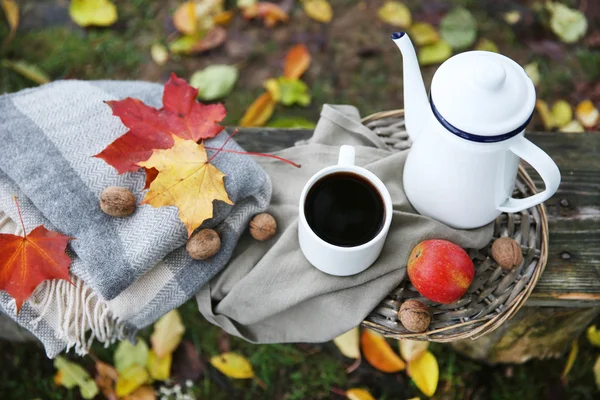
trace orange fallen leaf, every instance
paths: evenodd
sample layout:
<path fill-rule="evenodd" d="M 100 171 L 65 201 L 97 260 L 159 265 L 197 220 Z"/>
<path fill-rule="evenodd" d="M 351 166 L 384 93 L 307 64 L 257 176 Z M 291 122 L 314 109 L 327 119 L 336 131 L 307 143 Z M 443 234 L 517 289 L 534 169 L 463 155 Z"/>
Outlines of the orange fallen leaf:
<path fill-rule="evenodd" d="M 197 32 L 198 28 L 196 13 L 196 3 L 193 1 L 187 1 L 178 6 L 176 10 L 173 15 L 173 22 L 177 30 L 182 33 L 189 35 L 193 35 Z"/>
<path fill-rule="evenodd" d="M 253 19 L 258 18 L 263 19 L 265 26 L 271 28 L 280 22 L 286 22 L 290 19 L 285 11 L 275 3 L 265 2 L 261 2 L 256 4 L 243 8 L 243 15 L 245 19 Z"/>
<path fill-rule="evenodd" d="M 219 13 L 213 17 L 214 22 L 215 24 L 224 26 L 229 24 L 234 16 L 234 12 L 230 10 L 228 10 Z"/>
<path fill-rule="evenodd" d="M 375 400 L 375 399 L 367 390 L 359 388 L 353 388 L 346 391 L 346 396 L 348 400 Z"/>
<path fill-rule="evenodd" d="M 575 112 L 577 120 L 582 124 L 585 128 L 590 129 L 594 128 L 600 120 L 600 113 L 598 110 L 590 100 L 585 100 L 577 105 Z"/>
<path fill-rule="evenodd" d="M 124 397 L 123 400 L 156 400 L 156 395 L 154 389 L 150 385 L 146 385 L 140 387 L 130 394 Z"/>
<path fill-rule="evenodd" d="M 213 200 L 219 200 L 232 205 L 224 186 L 224 179 L 225 175 L 209 162 L 204 146 L 192 140 L 187 140 L 174 136 L 174 144 L 172 148 L 164 150 L 155 150 L 150 158 L 138 165 L 147 168 L 156 168 L 159 172 L 157 177 L 151 184 L 142 204 L 149 204 L 155 207 L 170 206 L 178 207 L 181 220 L 187 228 L 188 236 L 207 219 L 213 217 Z"/>
<path fill-rule="evenodd" d="M 284 72 L 284 76 L 288 78 L 295 79 L 299 79 L 309 67 L 311 62 L 311 56 L 308 50 L 304 44 L 298 44 L 288 51 L 285 59 Z"/>
<path fill-rule="evenodd" d="M 72 238 L 50 230 L 40 225 L 23 237 L 11 234 L 0 234 L 0 290 L 4 290 L 15 299 L 17 314 L 23 303 L 33 292 L 42 281 L 52 279 L 61 279 L 70 281 L 68 272 L 71 259 L 65 252 L 67 244 Z M 24 233 L 26 230 L 21 217 L 21 222 Z M 15 196 L 20 218 L 20 209 Z"/>
<path fill-rule="evenodd" d="M 95 377 L 95 381 L 100 390 L 106 399 L 111 400 L 117 400 L 118 398 L 115 391 L 115 384 L 118 379 L 118 373 L 114 367 L 101 361 L 96 361 L 96 369 L 97 373 Z"/>
<path fill-rule="evenodd" d="M 240 122 L 240 126 L 245 127 L 254 127 L 263 126 L 266 124 L 273 113 L 274 109 L 276 103 L 269 92 L 265 92 L 254 101 L 247 110 Z"/>
<path fill-rule="evenodd" d="M 362 332 L 361 339 L 361 346 L 365 359 L 375 368 L 383 372 L 392 373 L 404 370 L 406 365 L 402 359 L 394 352 L 392 348 L 387 342 L 383 336 L 373 331 L 367 329 Z"/>

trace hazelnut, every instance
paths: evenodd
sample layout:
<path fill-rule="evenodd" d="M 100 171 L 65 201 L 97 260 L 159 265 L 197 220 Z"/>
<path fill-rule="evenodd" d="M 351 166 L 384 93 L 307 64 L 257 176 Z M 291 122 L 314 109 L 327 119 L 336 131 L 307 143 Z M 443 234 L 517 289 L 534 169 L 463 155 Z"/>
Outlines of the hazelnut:
<path fill-rule="evenodd" d="M 510 270 L 522 263 L 523 259 L 521 248 L 517 242 L 511 238 L 507 237 L 501 237 L 503 238 L 496 239 L 493 244 L 491 250 L 493 259 L 505 270 Z"/>
<path fill-rule="evenodd" d="M 269 239 L 275 235 L 277 229 L 277 225 L 276 221 L 273 216 L 267 213 L 261 213 L 254 216 L 250 223 L 250 233 L 252 237 L 259 241 L 265 241 Z"/>
<path fill-rule="evenodd" d="M 426 331 L 431 321 L 431 316 L 427 306 L 416 300 L 407 300 L 402 304 L 398 313 L 398 317 L 403 326 L 409 331 L 415 333 L 420 333 Z"/>
<path fill-rule="evenodd" d="M 220 238 L 217 232 L 211 229 L 203 229 L 193 234 L 188 240 L 186 245 L 186 249 L 191 258 L 197 260 L 203 260 L 211 257 L 219 251 L 221 244 Z"/>
<path fill-rule="evenodd" d="M 132 192 L 128 188 L 112 186 L 107 188 L 102 192 L 100 202 L 100 207 L 104 213 L 114 217 L 125 217 L 130 215 L 136 210 L 136 199 Z"/>

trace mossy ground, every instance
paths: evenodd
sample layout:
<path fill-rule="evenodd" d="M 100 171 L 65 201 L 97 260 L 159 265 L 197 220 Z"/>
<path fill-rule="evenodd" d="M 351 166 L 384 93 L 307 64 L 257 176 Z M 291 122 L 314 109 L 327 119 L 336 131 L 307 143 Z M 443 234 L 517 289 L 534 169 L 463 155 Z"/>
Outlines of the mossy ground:
<path fill-rule="evenodd" d="M 0 51 L 0 58 L 26 61 L 38 65 L 53 79 L 135 79 L 164 82 L 172 71 L 187 79 L 195 71 L 213 63 L 237 64 L 240 68 L 240 79 L 231 95 L 224 100 L 228 112 L 227 123 L 235 124 L 255 98 L 262 93 L 264 80 L 281 75 L 286 51 L 297 42 L 307 43 L 314 60 L 304 79 L 311 89 L 313 100 L 309 107 L 277 108 L 274 118 L 301 116 L 316 122 L 322 103 L 347 103 L 356 105 L 364 115 L 378 111 L 402 107 L 401 56 L 388 37 L 393 28 L 378 21 L 376 11 L 380 1 L 331 0 L 336 14 L 331 24 L 321 25 L 307 18 L 298 4 L 293 8 L 290 24 L 269 31 L 259 22 L 247 22 L 237 17 L 228 29 L 229 39 L 224 47 L 196 57 L 175 56 L 161 67 L 151 61 L 149 47 L 156 42 L 165 43 L 173 28 L 169 18 L 178 1 L 127 0 L 117 2 L 120 20 L 110 28 L 80 29 L 70 21 L 66 12 L 67 1 L 42 1 L 26 0 L 21 2 L 22 18 L 20 30 L 12 42 Z M 378 399 L 405 399 L 421 395 L 405 373 L 385 374 L 376 371 L 365 362 L 351 374 L 344 372 L 351 362 L 343 357 L 332 343 L 320 345 L 254 345 L 230 337 L 231 347 L 249 358 L 264 387 L 256 381 L 231 381 L 207 365 L 203 378 L 193 386 L 199 399 L 342 399 L 335 391 L 364 386 Z M 562 385 L 559 378 L 566 359 L 529 362 L 523 365 L 488 367 L 463 358 L 446 346 L 431 345 L 440 365 L 440 383 L 435 397 L 441 399 L 587 399 L 598 398 L 591 367 L 599 351 L 581 339 L 579 356 L 566 384 Z M 442 16 L 452 4 L 466 5 L 474 13 L 479 25 L 479 36 L 494 40 L 502 52 L 523 64 L 533 61 L 539 62 L 542 82 L 538 88 L 538 96 L 549 101 L 564 97 L 572 103 L 582 100 L 578 84 L 597 81 L 600 71 L 600 53 L 582 44 L 570 46 L 558 45 L 562 55 L 559 60 L 532 52 L 526 43 L 538 34 L 509 27 L 501 19 L 502 6 L 492 1 L 437 1 L 426 3 Z M 53 385 L 54 368 L 41 348 L 33 345 L 0 342 L 0 399 L 78 399 L 79 393 Z M 187 329 L 185 337 L 194 343 L 203 360 L 219 352 L 220 330 L 203 320 L 193 301 L 181 307 L 181 312 Z M 14 72 L 0 67 L 0 94 L 36 85 Z M 415 11 L 415 19 L 437 20 L 436 12 L 425 12 L 425 6 L 413 0 L 405 2 Z M 93 351 L 99 358 L 110 362 L 114 348 L 95 347 Z M 436 67 L 427 67 L 422 70 L 427 86 Z M 0 39 L 9 34 L 4 24 L 0 24 Z M 90 367 L 92 359 L 72 357 Z M 148 329 L 140 334 L 148 337 Z"/>

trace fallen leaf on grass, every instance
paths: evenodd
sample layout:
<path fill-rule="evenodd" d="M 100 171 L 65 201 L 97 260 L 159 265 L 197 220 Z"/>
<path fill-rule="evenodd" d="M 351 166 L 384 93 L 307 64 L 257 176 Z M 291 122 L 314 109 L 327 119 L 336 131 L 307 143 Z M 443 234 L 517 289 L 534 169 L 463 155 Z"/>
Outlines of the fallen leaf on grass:
<path fill-rule="evenodd" d="M 211 365 L 217 369 L 226 376 L 237 379 L 249 379 L 254 377 L 254 373 L 251 365 L 247 359 L 240 354 L 229 352 L 214 356 L 210 360 Z"/>
<path fill-rule="evenodd" d="M 537 99 L 536 102 L 535 108 L 539 115 L 545 130 L 552 130 L 555 126 L 554 121 L 548 105 L 545 101 Z"/>
<path fill-rule="evenodd" d="M 443 62 L 452 56 L 452 49 L 450 45 L 443 40 L 439 40 L 439 41 L 433 44 L 426 46 L 420 48 L 418 54 L 418 58 L 420 66 L 425 66 L 442 63 Z"/>
<path fill-rule="evenodd" d="M 153 61 L 157 64 L 162 66 L 166 63 L 169 57 L 168 50 L 162 45 L 158 43 L 156 43 L 151 46 L 151 56 Z"/>
<path fill-rule="evenodd" d="M 187 35 L 193 35 L 197 32 L 198 28 L 196 13 L 196 2 L 192 1 L 188 1 L 179 5 L 175 11 L 173 15 L 173 23 L 176 29 L 180 32 Z"/>
<path fill-rule="evenodd" d="M 178 310 L 174 309 L 163 316 L 154 324 L 154 331 L 150 338 L 153 350 L 159 358 L 172 354 L 179 344 L 185 331 L 185 328 L 181 320 Z"/>
<path fill-rule="evenodd" d="M 269 92 L 265 92 L 254 101 L 246 111 L 240 122 L 240 126 L 245 127 L 256 127 L 263 126 L 266 124 L 273 113 L 276 102 L 275 101 Z"/>
<path fill-rule="evenodd" d="M 578 104 L 575 110 L 576 118 L 585 128 L 590 129 L 594 128 L 600 120 L 600 113 L 598 110 L 590 100 L 584 100 Z"/>
<path fill-rule="evenodd" d="M 555 127 L 561 127 L 567 124 L 572 120 L 573 116 L 572 108 L 568 102 L 564 100 L 557 100 L 553 105 L 551 110 L 550 110 L 553 121 Z"/>
<path fill-rule="evenodd" d="M 95 365 L 97 373 L 95 377 L 95 381 L 100 390 L 104 396 L 108 400 L 117 400 L 117 396 L 115 390 L 115 384 L 118 379 L 118 373 L 114 367 L 101 361 L 97 361 Z"/>
<path fill-rule="evenodd" d="M 148 347 L 144 340 L 140 338 L 137 338 L 137 342 L 134 346 L 129 340 L 120 341 L 114 354 L 114 365 L 116 369 L 120 374 L 134 365 L 142 366 L 142 367 L 146 366 L 149 353 Z"/>
<path fill-rule="evenodd" d="M 69 267 L 71 260 L 65 251 L 68 243 L 72 238 L 50 230 L 40 225 L 24 236 L 20 236 L 4 233 L 0 234 L 0 290 L 5 290 L 15 301 L 17 315 L 25 300 L 29 297 L 42 281 L 52 279 L 61 279 L 69 281 Z M 21 215 L 20 207 L 15 196 L 16 203 L 21 221 L 23 232 L 26 232 Z"/>
<path fill-rule="evenodd" d="M 176 54 L 195 54 L 204 52 L 220 46 L 224 44 L 227 38 L 227 32 L 222 26 L 215 26 L 204 35 L 194 36 L 183 36 L 178 38 L 169 44 L 170 51 Z"/>
<path fill-rule="evenodd" d="M 587 28 L 587 21 L 585 16 L 581 11 L 569 8 L 569 7 L 563 4 L 555 2 L 549 2 L 545 4 L 550 14 L 550 26 L 552 30 L 559 38 L 563 43 L 575 43 L 585 35 Z"/>
<path fill-rule="evenodd" d="M 483 38 L 478 41 L 478 42 L 475 48 L 476 50 L 494 52 L 498 54 L 499 50 L 496 44 L 492 41 L 488 39 L 484 38 Z"/>
<path fill-rule="evenodd" d="M 536 87 L 539 83 L 540 79 L 540 74 L 539 70 L 538 63 L 534 62 L 528 64 L 523 67 L 525 71 Z"/>
<path fill-rule="evenodd" d="M 236 67 L 228 65 L 219 64 L 215 65 L 211 65 L 200 71 L 195 72 L 190 79 L 190 85 L 198 90 L 198 98 L 208 101 L 215 100 L 227 96 L 232 90 L 238 78 L 238 72 Z"/>
<path fill-rule="evenodd" d="M 147 168 L 156 168 L 159 172 L 158 176 L 152 183 L 149 190 L 146 194 L 142 204 L 149 204 L 154 207 L 175 206 L 179 209 L 179 215 L 181 220 L 187 228 L 188 236 L 207 219 L 212 218 L 213 214 L 213 200 L 219 200 L 232 205 L 224 186 L 224 179 L 225 175 L 209 162 L 204 146 L 192 140 L 185 140 L 178 137 L 173 137 L 174 144 L 172 148 L 164 150 L 155 150 L 148 160 L 138 164 Z"/>
<path fill-rule="evenodd" d="M 600 331 L 598 330 L 594 324 L 587 329 L 586 334 L 587 338 L 589 341 L 593 346 L 600 347 Z"/>
<path fill-rule="evenodd" d="M 564 382 L 566 379 L 568 374 L 572 368 L 576 359 L 578 352 L 579 347 L 578 345 L 578 341 L 574 340 L 572 343 L 570 351 L 565 366 L 561 375 L 561 380 Z"/>
<path fill-rule="evenodd" d="M 122 397 L 132 393 L 151 379 L 145 367 L 135 364 L 130 366 L 122 371 L 119 371 L 119 377 L 116 384 L 116 392 L 117 396 Z"/>
<path fill-rule="evenodd" d="M 407 370 L 408 374 L 419 389 L 426 395 L 430 397 L 434 395 L 437 387 L 439 376 L 439 367 L 435 356 L 427 350 L 422 356 L 410 362 Z"/>
<path fill-rule="evenodd" d="M 595 380 L 596 386 L 599 391 L 600 389 L 600 355 L 599 355 L 596 360 L 594 364 L 593 369 Z"/>
<path fill-rule="evenodd" d="M 278 4 L 267 2 L 262 2 L 250 5 L 243 8 L 243 15 L 245 19 L 254 19 L 256 18 L 263 19 L 265 26 L 271 28 L 275 26 L 280 22 L 286 22 L 290 19 L 288 15 Z"/>
<path fill-rule="evenodd" d="M 520 21 L 521 17 L 521 13 L 517 10 L 512 10 L 503 14 L 503 17 L 504 21 L 510 25 L 513 25 Z"/>
<path fill-rule="evenodd" d="M 303 0 L 303 8 L 307 16 L 316 21 L 323 23 L 328 23 L 332 20 L 333 14 L 333 10 L 330 4 L 327 0 Z"/>
<path fill-rule="evenodd" d="M 394 26 L 402 28 L 408 28 L 412 22 L 412 18 L 411 13 L 407 6 L 402 3 L 395 1 L 387 1 L 383 6 L 378 9 L 377 13 L 380 20 Z"/>
<path fill-rule="evenodd" d="M 196 141 L 211 138 L 217 135 L 224 128 L 216 124 L 225 117 L 226 113 L 222 104 L 216 104 L 206 105 L 196 102 L 198 90 L 188 85 L 186 81 L 173 74 L 165 85 L 163 96 L 163 108 L 159 110 L 146 105 L 138 99 L 129 98 L 119 101 L 111 101 L 107 102 L 113 111 L 113 115 L 118 116 L 126 127 L 130 130 L 110 144 L 101 152 L 95 156 L 102 159 L 121 173 L 138 171 L 140 166 L 138 162 L 147 160 L 155 149 L 167 149 L 173 146 L 173 135 Z"/>
<path fill-rule="evenodd" d="M 93 399 L 98 394 L 99 390 L 97 384 L 82 367 L 75 363 L 71 362 L 60 356 L 58 356 L 54 361 L 54 366 L 58 371 L 54 380 L 56 384 L 61 385 L 69 389 L 78 386 L 80 390 L 81 396 L 85 399 Z"/>
<path fill-rule="evenodd" d="M 124 397 L 122 400 L 156 400 L 156 395 L 154 389 L 150 385 L 146 385 L 140 387 L 130 394 Z"/>
<path fill-rule="evenodd" d="M 5 46 L 13 38 L 15 34 L 19 24 L 19 9 L 18 5 L 15 0 L 2 0 L 0 4 L 2 6 L 6 18 L 10 28 L 10 32 L 9 36 L 5 39 L 4 44 Z"/>
<path fill-rule="evenodd" d="M 353 388 L 346 391 L 346 396 L 348 400 L 375 400 L 375 399 L 367 390 L 359 388 Z"/>
<path fill-rule="evenodd" d="M 296 128 L 313 129 L 317 126 L 315 123 L 304 118 L 298 117 L 293 118 L 279 118 L 267 124 L 268 127 L 283 128 Z"/>
<path fill-rule="evenodd" d="M 581 133 L 585 132 L 585 128 L 576 120 L 573 120 L 561 127 L 559 129 L 560 132 L 571 133 Z"/>
<path fill-rule="evenodd" d="M 157 354 L 152 350 L 151 350 L 148 357 L 147 364 L 147 368 L 150 375 L 152 379 L 162 381 L 169 379 L 170 375 L 172 360 L 172 355 L 173 354 L 169 353 L 162 357 L 157 356 Z"/>
<path fill-rule="evenodd" d="M 299 79 L 309 67 L 311 62 L 311 56 L 308 50 L 304 44 L 298 44 L 289 50 L 286 55 L 284 67 L 284 76 L 291 79 Z"/>
<path fill-rule="evenodd" d="M 399 343 L 400 353 L 402 357 L 405 361 L 410 363 L 423 355 L 427 350 L 430 342 L 425 341 L 421 341 L 406 339 L 402 339 L 398 341 Z"/>
<path fill-rule="evenodd" d="M 214 23 L 218 25 L 225 26 L 229 24 L 233 18 L 234 17 L 234 13 L 231 9 L 227 11 L 223 11 L 215 15 L 213 18 Z"/>
<path fill-rule="evenodd" d="M 430 45 L 437 42 L 439 39 L 439 34 L 431 24 L 420 22 L 412 24 L 409 30 L 411 40 L 415 42 L 419 46 L 423 46 Z"/>
<path fill-rule="evenodd" d="M 360 358 L 359 332 L 359 328 L 355 327 L 349 331 L 333 339 L 334 343 L 338 348 L 343 355 L 347 357 L 352 359 L 356 359 Z"/>
<path fill-rule="evenodd" d="M 82 27 L 93 26 L 109 26 L 116 22 L 118 16 L 116 6 L 109 0 L 71 0 L 69 7 L 69 13 L 73 21 L 78 25 Z"/>
<path fill-rule="evenodd" d="M 272 97 L 274 101 L 278 102 L 286 106 L 291 106 L 295 104 L 302 106 L 309 106 L 311 99 L 308 86 L 304 82 L 297 79 L 291 79 L 282 76 L 276 79 L 270 79 L 265 83 L 265 87 Z"/>
<path fill-rule="evenodd" d="M 30 80 L 39 84 L 44 84 L 50 82 L 50 79 L 47 75 L 41 68 L 36 65 L 28 63 L 24 61 L 13 61 L 4 59 L 0 61 L 0 63 L 3 67 L 11 69 L 16 72 Z"/>
<path fill-rule="evenodd" d="M 365 359 L 375 368 L 383 372 L 390 373 L 398 372 L 405 369 L 405 363 L 393 350 L 384 337 L 373 331 L 366 329 L 361 333 L 361 346 Z"/>
<path fill-rule="evenodd" d="M 475 19 L 467 9 L 463 8 L 455 8 L 448 13 L 441 22 L 440 27 L 440 32 L 441 36 L 453 49 L 460 50 L 464 49 L 470 46 L 475 42 L 477 34 L 477 24 Z"/>

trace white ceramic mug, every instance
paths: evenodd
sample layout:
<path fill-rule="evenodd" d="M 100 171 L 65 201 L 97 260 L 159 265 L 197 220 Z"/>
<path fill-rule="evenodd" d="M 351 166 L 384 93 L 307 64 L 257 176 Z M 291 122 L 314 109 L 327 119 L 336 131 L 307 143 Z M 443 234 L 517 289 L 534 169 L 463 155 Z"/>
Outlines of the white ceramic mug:
<path fill-rule="evenodd" d="M 331 275 L 344 276 L 353 275 L 363 271 L 373 264 L 378 257 L 382 249 L 391 224 L 393 210 L 391 197 L 383 182 L 373 173 L 361 167 L 354 165 L 355 159 L 355 148 L 344 144 L 340 149 L 338 164 L 322 169 L 311 177 L 306 184 L 301 194 L 299 204 L 299 216 L 298 231 L 300 247 L 304 255 L 310 263 L 318 269 Z M 384 222 L 382 228 L 375 237 L 366 243 L 357 246 L 349 247 L 336 246 L 323 240 L 312 230 L 307 221 L 304 210 L 306 197 L 309 191 L 315 183 L 325 176 L 340 172 L 348 172 L 356 174 L 370 182 L 377 190 L 384 204 Z"/>

